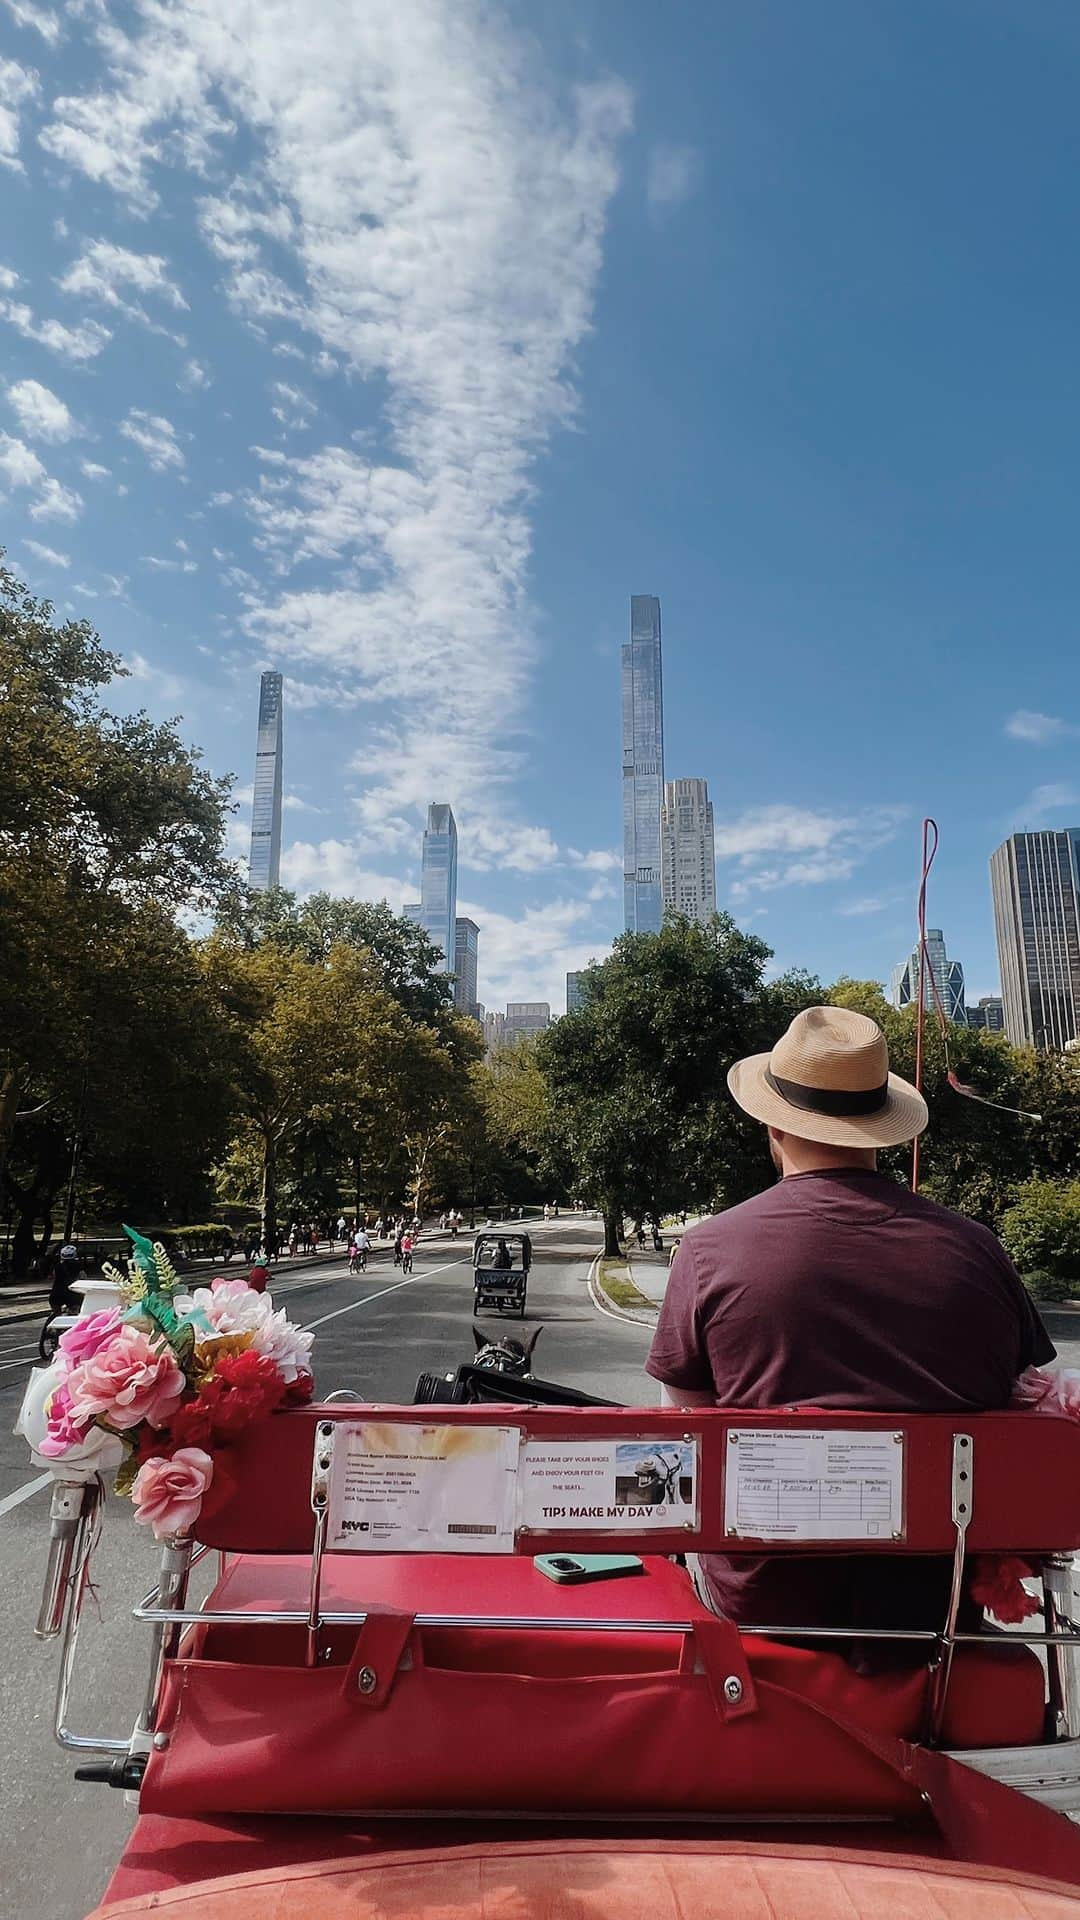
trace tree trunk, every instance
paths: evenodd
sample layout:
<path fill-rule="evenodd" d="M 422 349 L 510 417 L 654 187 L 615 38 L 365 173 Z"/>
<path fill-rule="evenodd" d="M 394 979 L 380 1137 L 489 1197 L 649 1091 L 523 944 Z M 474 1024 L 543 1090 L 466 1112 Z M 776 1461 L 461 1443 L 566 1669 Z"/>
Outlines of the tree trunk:
<path fill-rule="evenodd" d="M 622 1252 L 620 1240 L 621 1218 L 618 1212 L 606 1208 L 603 1213 L 604 1233 L 604 1258 L 618 1258 Z"/>
<path fill-rule="evenodd" d="M 358 1224 L 362 1216 L 362 1195 L 361 1190 L 362 1168 L 361 1156 L 358 1154 L 354 1157 L 353 1168 L 355 1199 L 355 1218 Z"/>
<path fill-rule="evenodd" d="M 9 1066 L 0 1077 L 0 1194 L 4 1193 L 7 1161 L 20 1098 L 23 1086 L 23 1076 L 18 1069 Z"/>
<path fill-rule="evenodd" d="M 263 1244 L 269 1255 L 275 1249 L 277 1231 L 276 1208 L 277 1143 L 273 1134 L 268 1132 L 263 1135 L 264 1152 L 261 1206 L 261 1229 Z"/>

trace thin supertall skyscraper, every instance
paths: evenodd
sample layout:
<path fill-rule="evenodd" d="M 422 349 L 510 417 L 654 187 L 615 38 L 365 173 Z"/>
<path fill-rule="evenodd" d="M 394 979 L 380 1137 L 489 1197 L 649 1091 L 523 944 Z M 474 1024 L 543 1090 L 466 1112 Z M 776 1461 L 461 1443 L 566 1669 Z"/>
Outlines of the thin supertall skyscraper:
<path fill-rule="evenodd" d="M 406 906 L 405 913 L 424 929 L 442 956 L 441 972 L 453 973 L 455 969 L 456 943 L 457 837 L 456 821 L 449 804 L 430 803 L 422 845 L 421 902 Z"/>
<path fill-rule="evenodd" d="M 1060 1049 L 1080 1034 L 1080 829 L 1015 833 L 991 855 L 990 870 L 1006 1035 L 1015 1044 L 1049 1050 Z"/>
<path fill-rule="evenodd" d="M 658 932 L 663 920 L 661 821 L 664 781 L 662 665 L 660 602 L 655 596 L 632 596 L 630 637 L 622 646 L 621 663 L 624 865 L 624 923 L 627 931 Z"/>
<path fill-rule="evenodd" d="M 282 760 L 283 748 L 282 701 L 282 675 L 274 670 L 262 673 L 261 683 L 249 861 L 249 884 L 252 889 L 261 891 L 279 886 L 283 790 Z"/>

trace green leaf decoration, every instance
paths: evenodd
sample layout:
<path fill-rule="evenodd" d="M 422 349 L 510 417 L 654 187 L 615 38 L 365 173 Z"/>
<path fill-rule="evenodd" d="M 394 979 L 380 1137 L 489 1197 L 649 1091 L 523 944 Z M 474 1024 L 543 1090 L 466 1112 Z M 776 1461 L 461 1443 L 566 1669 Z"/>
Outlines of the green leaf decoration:
<path fill-rule="evenodd" d="M 133 1450 L 117 1468 L 114 1485 L 117 1495 L 122 1496 L 130 1495 L 135 1480 L 139 1470 L 139 1463 L 136 1455 Z"/>

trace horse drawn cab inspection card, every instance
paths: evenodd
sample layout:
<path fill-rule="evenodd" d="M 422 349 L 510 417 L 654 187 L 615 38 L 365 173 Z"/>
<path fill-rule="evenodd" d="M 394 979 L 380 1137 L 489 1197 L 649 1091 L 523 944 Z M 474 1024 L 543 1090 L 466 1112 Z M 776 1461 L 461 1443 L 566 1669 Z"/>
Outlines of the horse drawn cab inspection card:
<path fill-rule="evenodd" d="M 731 1538 L 837 1541 L 886 1540 L 903 1537 L 904 1434 L 886 1431 L 762 1428 L 730 1429 L 725 1450 L 724 1533 Z"/>

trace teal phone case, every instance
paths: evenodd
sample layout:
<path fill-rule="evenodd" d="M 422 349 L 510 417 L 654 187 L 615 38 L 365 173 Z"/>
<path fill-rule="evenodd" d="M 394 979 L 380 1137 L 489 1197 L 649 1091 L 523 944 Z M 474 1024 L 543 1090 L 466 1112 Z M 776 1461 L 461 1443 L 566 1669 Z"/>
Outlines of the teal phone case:
<path fill-rule="evenodd" d="M 641 1559 L 633 1555 L 587 1555 L 566 1553 L 539 1555 L 534 1558 L 534 1567 L 557 1584 L 578 1584 L 642 1573 L 644 1569 Z"/>

